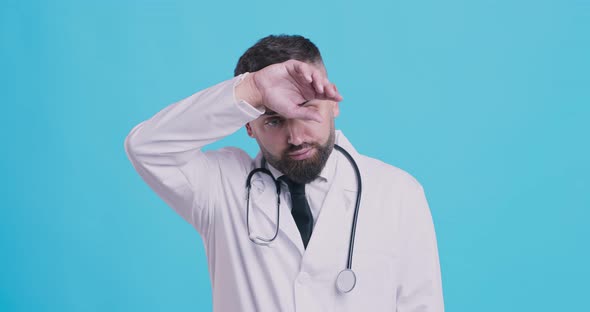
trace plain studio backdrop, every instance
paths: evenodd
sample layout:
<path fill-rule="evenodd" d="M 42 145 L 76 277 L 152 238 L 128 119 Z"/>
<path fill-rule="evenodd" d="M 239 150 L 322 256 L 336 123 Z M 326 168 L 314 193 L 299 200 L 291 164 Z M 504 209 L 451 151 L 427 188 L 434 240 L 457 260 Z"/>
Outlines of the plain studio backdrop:
<path fill-rule="evenodd" d="M 125 155 L 123 143 L 131 128 L 167 106 L 199 90 L 232 77 L 237 58 L 258 39 L 269 34 L 303 34 L 316 43 L 323 54 L 329 74 L 344 96 L 337 124 L 360 152 L 407 170 L 423 184 L 433 215 L 439 244 L 446 308 L 448 312 L 527 311 L 579 311 L 587 308 L 590 274 L 590 125 L 590 0 L 398 1 L 44 1 L 3 0 L 0 9 L 1 198 L 0 207 L 0 311 L 211 311 L 211 291 L 206 259 L 200 236 L 156 195 L 139 177 Z M 258 145 L 241 130 L 208 149 L 233 144 L 254 155 Z"/>

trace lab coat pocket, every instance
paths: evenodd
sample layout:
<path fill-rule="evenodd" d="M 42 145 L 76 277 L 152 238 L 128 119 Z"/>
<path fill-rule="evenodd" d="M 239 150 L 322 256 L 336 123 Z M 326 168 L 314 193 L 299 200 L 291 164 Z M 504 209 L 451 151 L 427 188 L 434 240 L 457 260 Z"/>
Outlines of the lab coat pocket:
<path fill-rule="evenodd" d="M 357 276 L 357 286 L 359 291 L 366 291 L 369 295 L 381 297 L 382 296 L 391 295 L 395 287 L 395 280 L 393 274 L 393 268 L 394 256 L 375 250 L 357 250 L 353 257 L 353 269 Z"/>
<path fill-rule="evenodd" d="M 395 292 L 397 280 L 394 274 L 394 269 L 395 256 L 379 250 L 359 249 L 354 252 L 352 268 L 356 275 L 357 282 L 354 289 L 349 293 L 343 295 L 343 299 L 340 311 L 395 311 L 391 308 L 395 306 Z"/>

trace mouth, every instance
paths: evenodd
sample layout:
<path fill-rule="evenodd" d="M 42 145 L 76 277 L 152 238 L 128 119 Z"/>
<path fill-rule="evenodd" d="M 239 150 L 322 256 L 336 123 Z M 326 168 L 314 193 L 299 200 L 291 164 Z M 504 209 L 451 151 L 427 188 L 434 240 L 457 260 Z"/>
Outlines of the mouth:
<path fill-rule="evenodd" d="M 314 148 L 312 147 L 307 147 L 302 149 L 286 154 L 291 158 L 295 160 L 300 160 L 308 158 L 312 156 Z"/>

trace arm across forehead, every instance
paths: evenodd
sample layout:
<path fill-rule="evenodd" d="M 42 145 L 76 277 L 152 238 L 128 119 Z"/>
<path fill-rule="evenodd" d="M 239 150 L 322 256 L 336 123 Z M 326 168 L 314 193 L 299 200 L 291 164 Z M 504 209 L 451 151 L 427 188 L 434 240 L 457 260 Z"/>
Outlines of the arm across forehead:
<path fill-rule="evenodd" d="M 263 116 L 283 116 L 270 109 L 266 108 L 265 112 L 264 112 Z M 300 104 L 298 105 L 300 106 L 308 106 L 308 105 L 311 101 L 312 100 L 308 100 Z"/>

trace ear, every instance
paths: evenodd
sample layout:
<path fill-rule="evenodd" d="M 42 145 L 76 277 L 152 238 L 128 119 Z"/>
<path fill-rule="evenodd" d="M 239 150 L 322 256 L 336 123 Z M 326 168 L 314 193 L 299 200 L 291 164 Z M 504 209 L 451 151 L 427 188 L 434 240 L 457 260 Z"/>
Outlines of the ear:
<path fill-rule="evenodd" d="M 251 136 L 249 137 L 254 138 L 254 135 L 252 129 L 250 125 L 250 123 L 248 123 L 245 125 L 247 132 L 248 136 Z"/>
<path fill-rule="evenodd" d="M 333 105 L 332 110 L 334 118 L 338 116 L 339 114 L 339 102 L 333 102 Z"/>

